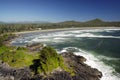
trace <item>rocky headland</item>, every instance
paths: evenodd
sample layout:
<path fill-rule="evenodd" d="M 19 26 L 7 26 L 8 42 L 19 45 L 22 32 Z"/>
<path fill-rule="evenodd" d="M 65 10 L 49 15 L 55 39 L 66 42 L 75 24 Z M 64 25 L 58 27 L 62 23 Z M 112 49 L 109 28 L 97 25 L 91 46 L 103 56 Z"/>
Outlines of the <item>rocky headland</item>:
<path fill-rule="evenodd" d="M 68 67 L 66 68 L 71 69 L 72 72 L 70 72 L 60 67 L 58 67 L 54 69 L 48 73 L 45 74 L 41 73 L 34 73 L 30 66 L 25 67 L 21 68 L 16 68 L 9 66 L 6 62 L 0 61 L 0 80 L 100 80 L 101 76 L 102 78 L 102 73 L 97 69 L 93 68 L 88 65 L 84 63 L 87 60 L 82 56 L 78 56 L 74 55 L 74 53 L 69 52 L 65 52 L 58 55 L 63 58 L 63 63 Z M 28 46 L 29 49 L 34 51 L 35 50 L 33 46 L 32 47 L 31 49 L 30 47 L 31 45 Z M 54 63 L 47 65 L 47 68 L 50 68 L 48 67 L 54 64 Z M 36 48 L 40 48 L 41 47 L 37 47 L 39 46 L 35 44 L 35 46 Z M 43 62 L 45 64 L 47 64 L 47 62 L 45 62 L 47 59 Z M 48 58 L 41 56 L 43 57 L 42 59 Z M 38 67 L 34 70 L 36 71 Z M 56 55 L 54 54 L 53 54 L 51 55 Z M 35 64 L 34 68 L 36 66 Z M 37 49 L 35 49 L 37 50 L 39 49 Z M 41 64 L 42 66 L 42 62 Z"/>

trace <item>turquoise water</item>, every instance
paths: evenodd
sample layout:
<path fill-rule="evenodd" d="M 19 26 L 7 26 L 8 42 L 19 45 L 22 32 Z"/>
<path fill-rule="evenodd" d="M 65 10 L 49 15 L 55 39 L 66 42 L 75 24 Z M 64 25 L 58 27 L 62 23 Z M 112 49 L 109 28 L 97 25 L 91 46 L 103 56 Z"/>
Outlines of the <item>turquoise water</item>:
<path fill-rule="evenodd" d="M 14 45 L 19 46 L 24 46 L 25 44 L 32 43 L 38 43 L 38 42 L 46 44 L 52 46 L 60 53 L 66 51 L 71 51 L 75 53 L 77 55 L 81 55 L 88 59 L 87 60 L 86 64 L 88 64 L 93 67 L 98 69 L 103 72 L 103 76 L 102 80 L 120 80 L 120 29 L 96 29 L 92 30 L 81 30 L 65 31 L 51 32 L 43 33 L 37 32 L 39 33 L 31 33 L 22 35 L 22 37 L 17 39 L 11 43 Z"/>

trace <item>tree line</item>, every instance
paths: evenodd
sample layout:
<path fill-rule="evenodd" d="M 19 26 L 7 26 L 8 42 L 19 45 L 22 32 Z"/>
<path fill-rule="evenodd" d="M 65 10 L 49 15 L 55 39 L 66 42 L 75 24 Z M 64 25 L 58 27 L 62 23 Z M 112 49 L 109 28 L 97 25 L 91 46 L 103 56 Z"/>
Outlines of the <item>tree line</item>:
<path fill-rule="evenodd" d="M 27 24 L 23 23 L 25 24 L 19 23 L 9 24 L 5 23 L 1 23 L 0 26 L 0 34 L 9 32 L 13 32 L 28 31 L 32 30 L 45 29 L 49 29 L 64 28 L 69 28 L 73 27 L 71 28 L 76 27 L 110 27 L 111 26 L 120 27 L 120 22 L 105 22 L 101 20 L 97 19 L 93 20 L 92 20 L 85 22 L 70 21 L 68 21 L 57 23 L 46 23 L 42 24 L 36 23 L 25 23 Z"/>

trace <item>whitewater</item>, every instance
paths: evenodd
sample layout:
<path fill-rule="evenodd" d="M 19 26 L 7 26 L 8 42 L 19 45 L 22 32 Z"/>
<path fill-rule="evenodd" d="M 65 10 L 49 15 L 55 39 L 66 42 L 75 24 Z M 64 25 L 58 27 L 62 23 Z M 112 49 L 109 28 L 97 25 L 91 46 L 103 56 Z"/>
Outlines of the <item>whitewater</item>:
<path fill-rule="evenodd" d="M 23 46 L 29 43 L 44 43 L 44 44 L 52 46 L 60 53 L 67 51 L 75 52 L 74 53 L 74 54 L 83 56 L 88 60 L 85 63 L 89 65 L 94 68 L 96 68 L 102 72 L 103 74 L 103 78 L 102 76 L 101 80 L 120 80 L 120 75 L 119 70 L 117 71 L 116 69 L 119 69 L 120 63 L 120 57 L 118 53 L 120 53 L 119 51 L 120 41 L 120 29 L 95 29 L 93 30 L 79 30 L 61 31 L 55 32 L 39 33 L 31 33 L 23 34 L 21 38 L 16 39 L 13 41 L 12 42 L 13 45 L 19 46 Z M 110 64 L 106 64 L 111 62 L 110 61 L 112 61 L 114 62 Z M 114 44 L 111 44 L 112 43 Z M 118 64 L 115 64 L 116 63 Z"/>

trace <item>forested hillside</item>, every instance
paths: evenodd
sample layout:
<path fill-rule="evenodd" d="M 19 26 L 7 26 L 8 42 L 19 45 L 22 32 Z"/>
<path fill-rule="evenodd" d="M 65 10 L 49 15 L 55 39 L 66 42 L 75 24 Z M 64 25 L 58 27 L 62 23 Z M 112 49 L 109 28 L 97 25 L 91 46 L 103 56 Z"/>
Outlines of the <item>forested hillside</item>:
<path fill-rule="evenodd" d="M 72 21 L 68 21 L 56 23 L 37 23 L 39 22 L 35 23 L 2 23 L 4 22 L 0 23 L 0 34 L 2 33 L 11 32 L 15 32 L 25 31 L 29 30 L 27 31 L 32 30 L 45 29 L 49 29 L 64 28 L 69 28 L 73 27 L 71 28 L 76 27 L 110 27 L 111 26 L 120 27 L 120 22 L 106 22 L 99 19 L 96 19 L 92 20 L 84 22 Z"/>

